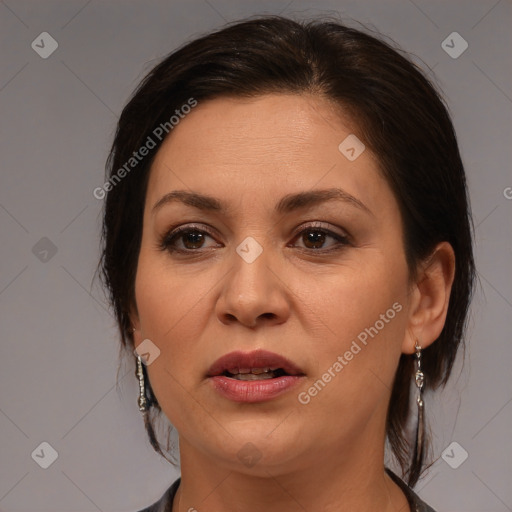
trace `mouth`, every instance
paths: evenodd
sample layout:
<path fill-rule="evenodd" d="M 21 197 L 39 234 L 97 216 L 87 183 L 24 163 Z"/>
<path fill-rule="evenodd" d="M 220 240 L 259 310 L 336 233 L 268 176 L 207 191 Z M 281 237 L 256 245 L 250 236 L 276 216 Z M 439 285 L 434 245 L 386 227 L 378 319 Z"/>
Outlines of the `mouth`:
<path fill-rule="evenodd" d="M 297 387 L 306 375 L 297 365 L 286 358 L 277 354 L 262 350 L 257 350 L 247 353 L 238 351 L 227 354 L 216 361 L 211 367 L 207 374 L 208 380 L 215 391 L 228 400 L 239 403 L 259 403 L 275 399 Z"/>
<path fill-rule="evenodd" d="M 252 352 L 246 353 L 239 351 L 228 353 L 217 360 L 210 368 L 206 377 L 224 376 L 231 379 L 245 381 L 249 381 L 273 379 L 285 376 L 305 376 L 304 372 L 294 363 L 282 356 L 274 353 L 262 350 L 257 350 Z"/>

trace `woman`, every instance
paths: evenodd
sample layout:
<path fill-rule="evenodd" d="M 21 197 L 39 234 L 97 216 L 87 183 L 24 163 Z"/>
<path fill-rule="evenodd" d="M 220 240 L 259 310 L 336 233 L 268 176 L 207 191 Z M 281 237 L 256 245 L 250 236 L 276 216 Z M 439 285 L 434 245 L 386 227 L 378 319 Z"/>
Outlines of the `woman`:
<path fill-rule="evenodd" d="M 162 411 L 179 434 L 181 476 L 148 511 L 325 510 L 433 511 L 412 490 L 426 464 L 428 449 L 424 392 L 445 385 L 463 337 L 474 276 L 471 222 L 464 171 L 450 117 L 439 94 L 418 68 L 387 43 L 335 21 L 296 22 L 276 15 L 238 22 L 189 43 L 171 54 L 146 76 L 121 114 L 108 164 L 108 180 L 99 192 L 106 195 L 103 234 L 102 274 L 117 318 L 123 345 L 134 353 L 140 387 L 139 404 L 152 445 L 162 456 L 166 454 L 155 433 L 154 421 Z M 383 464 L 386 441 L 402 471 L 401 478 Z"/>

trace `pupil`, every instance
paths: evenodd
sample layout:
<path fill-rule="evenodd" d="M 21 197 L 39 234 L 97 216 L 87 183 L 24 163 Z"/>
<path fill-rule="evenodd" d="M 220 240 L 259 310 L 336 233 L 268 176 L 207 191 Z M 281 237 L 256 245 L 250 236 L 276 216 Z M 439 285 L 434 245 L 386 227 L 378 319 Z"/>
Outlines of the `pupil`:
<path fill-rule="evenodd" d="M 319 231 L 310 231 L 308 232 L 307 233 L 307 240 L 305 244 L 309 248 L 308 243 L 312 243 L 315 247 L 321 247 L 323 244 L 325 236 L 325 234 Z"/>
<path fill-rule="evenodd" d="M 202 233 L 196 232 L 190 232 L 184 235 L 184 242 L 186 247 L 189 248 L 187 245 L 187 242 L 191 242 L 190 243 L 195 246 L 191 248 L 197 248 L 200 247 L 203 241 L 203 237 Z"/>

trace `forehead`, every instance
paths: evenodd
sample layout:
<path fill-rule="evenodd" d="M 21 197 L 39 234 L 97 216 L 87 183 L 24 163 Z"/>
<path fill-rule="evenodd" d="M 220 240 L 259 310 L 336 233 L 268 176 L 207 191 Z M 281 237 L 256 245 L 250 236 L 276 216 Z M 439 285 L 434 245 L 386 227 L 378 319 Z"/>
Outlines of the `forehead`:
<path fill-rule="evenodd" d="M 252 98 L 218 98 L 200 103 L 175 126 L 160 148 L 153 162 L 147 193 L 150 205 L 161 195 L 175 189 L 186 189 L 226 197 L 233 194 L 263 198 L 281 194 L 284 188 L 288 192 L 342 186 L 351 194 L 371 203 L 383 192 L 382 188 L 387 186 L 378 170 L 378 161 L 367 147 L 353 162 L 346 158 L 339 148 L 341 142 L 357 134 L 357 126 L 329 101 L 317 96 L 285 94 L 271 94 Z"/>

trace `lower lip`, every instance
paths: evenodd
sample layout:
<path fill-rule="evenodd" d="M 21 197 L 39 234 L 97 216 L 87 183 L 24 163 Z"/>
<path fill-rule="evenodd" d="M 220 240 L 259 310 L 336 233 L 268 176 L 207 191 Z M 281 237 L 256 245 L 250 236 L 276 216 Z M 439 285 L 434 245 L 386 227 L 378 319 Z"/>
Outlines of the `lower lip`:
<path fill-rule="evenodd" d="M 215 388 L 220 394 L 229 399 L 236 402 L 252 403 L 265 401 L 276 397 L 290 390 L 297 385 L 304 376 L 283 376 L 275 378 L 255 381 L 245 381 L 233 379 L 226 376 L 221 375 L 208 378 Z"/>

